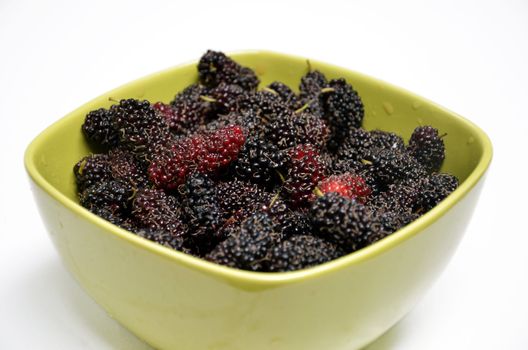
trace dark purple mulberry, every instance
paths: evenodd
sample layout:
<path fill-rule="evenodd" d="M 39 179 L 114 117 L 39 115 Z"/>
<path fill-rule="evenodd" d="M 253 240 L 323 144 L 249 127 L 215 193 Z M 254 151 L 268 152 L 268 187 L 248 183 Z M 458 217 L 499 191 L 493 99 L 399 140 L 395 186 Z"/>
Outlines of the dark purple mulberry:
<path fill-rule="evenodd" d="M 457 189 L 459 183 L 457 178 L 453 175 L 440 173 L 439 175 L 435 173 L 418 181 L 418 196 L 413 210 L 418 213 L 425 213 L 433 208 L 455 190 Z"/>
<path fill-rule="evenodd" d="M 367 156 L 374 145 L 374 141 L 372 135 L 367 131 L 361 128 L 352 128 L 349 129 L 346 137 L 342 141 L 338 149 L 336 154 L 336 158 L 340 161 L 354 161 L 359 162 Z"/>
<path fill-rule="evenodd" d="M 95 184 L 111 178 L 111 172 L 108 154 L 94 154 L 82 158 L 73 168 L 78 191 L 81 192 Z"/>
<path fill-rule="evenodd" d="M 294 148 L 290 149 L 288 153 L 289 157 L 288 172 L 282 188 L 294 206 L 301 206 L 307 204 L 312 196 L 312 192 L 317 184 L 324 178 L 326 172 L 326 168 L 318 151 L 311 144 L 301 145 Z"/>
<path fill-rule="evenodd" d="M 372 147 L 377 148 L 389 149 L 394 150 L 401 152 L 405 151 L 405 145 L 403 139 L 398 135 L 394 133 L 380 130 L 374 130 L 370 132 L 370 136 Z"/>
<path fill-rule="evenodd" d="M 381 184 L 388 185 L 407 179 L 417 179 L 426 175 L 425 170 L 420 163 L 406 152 L 400 152 L 389 149 L 378 149 L 365 156 L 365 159 L 368 165 L 372 167 L 372 174 Z"/>
<path fill-rule="evenodd" d="M 295 93 L 291 89 L 291 88 L 280 82 L 276 81 L 267 86 L 267 90 L 272 93 L 276 93 L 281 98 L 282 102 L 286 104 L 291 110 L 295 110 L 298 106 L 299 101 Z"/>
<path fill-rule="evenodd" d="M 99 182 L 85 189 L 80 195 L 80 201 L 81 205 L 93 212 L 104 209 L 112 213 L 126 213 L 130 207 L 130 200 L 133 194 L 131 187 L 127 184 L 120 181 L 110 180 Z"/>
<path fill-rule="evenodd" d="M 195 253 L 202 255 L 212 249 L 218 242 L 218 235 L 224 221 L 222 217 L 222 213 L 217 199 L 216 190 L 216 183 L 206 175 L 200 174 L 195 174 L 188 178 L 181 190 L 183 199 L 183 213 L 186 223 L 189 227 L 190 231 L 189 240 L 188 244 Z"/>
<path fill-rule="evenodd" d="M 276 120 L 285 118 L 292 113 L 288 106 L 283 102 L 279 96 L 265 91 L 258 91 L 251 94 L 246 98 L 239 101 L 239 106 L 240 112 L 252 113 L 260 119 L 262 123 L 268 123 Z"/>
<path fill-rule="evenodd" d="M 257 211 L 270 204 L 273 198 L 273 194 L 265 191 L 255 184 L 248 183 L 237 179 L 225 182 L 220 182 L 217 186 L 217 193 L 218 203 L 222 212 L 224 221 L 230 220 L 236 222 L 240 222 L 256 211 Z"/>
<path fill-rule="evenodd" d="M 133 154 L 117 147 L 116 149 L 110 151 L 108 155 L 108 162 L 112 178 L 125 182 L 130 184 L 131 187 L 136 189 L 142 187 L 148 186 L 150 183 L 148 177 L 146 166 L 135 158 Z"/>
<path fill-rule="evenodd" d="M 168 195 L 163 190 L 143 188 L 137 191 L 132 204 L 132 215 L 139 224 L 149 232 L 157 232 L 176 237 L 180 237 L 183 239 L 187 232 L 187 227 L 183 223 L 181 219 L 181 210 L 178 205 L 176 198 Z"/>
<path fill-rule="evenodd" d="M 323 117 L 327 122 L 331 131 L 331 136 L 329 145 L 329 149 L 336 150 L 346 136 L 351 128 L 359 128 L 362 124 L 364 113 L 363 103 L 357 92 L 343 79 L 335 79 L 330 81 L 327 87 L 323 89 L 320 98 L 324 113 Z"/>
<path fill-rule="evenodd" d="M 328 82 L 324 74 L 317 70 L 309 72 L 301 78 L 300 85 L 299 84 L 300 97 L 302 100 L 311 99 L 317 99 L 322 89 L 327 86 Z"/>
<path fill-rule="evenodd" d="M 408 151 L 412 156 L 418 160 L 418 162 L 424 166 L 428 172 L 434 172 L 439 170 L 445 157 L 445 146 L 441 136 L 439 135 L 438 130 L 430 126 L 425 126 L 421 127 L 417 127 L 412 134 L 409 142 Z"/>
<path fill-rule="evenodd" d="M 95 146 L 101 147 L 105 149 L 111 148 L 117 146 L 119 139 L 118 131 L 114 128 L 113 119 L 113 115 L 107 110 L 103 108 L 99 109 L 95 110 L 88 113 L 82 126 L 82 130 L 87 139 Z"/>
<path fill-rule="evenodd" d="M 281 181 L 280 180 L 277 171 L 285 166 L 286 159 L 285 154 L 273 143 L 267 141 L 253 136 L 247 139 L 239 154 L 236 162 L 232 166 L 233 173 L 237 178 L 255 183 L 267 187 L 272 187 Z"/>
<path fill-rule="evenodd" d="M 230 236 L 226 239 L 218 244 L 207 256 L 208 260 L 227 266 L 235 268 L 255 271 L 263 269 L 263 264 L 268 253 L 276 239 L 276 235 L 272 221 L 268 214 L 261 212 L 257 212 L 241 223 L 241 225 L 232 231 Z"/>
<path fill-rule="evenodd" d="M 292 113 L 284 118 L 277 119 L 267 125 L 265 131 L 265 138 L 282 149 L 290 148 L 302 144 L 311 144 L 320 149 L 324 149 L 329 136 L 329 130 L 324 120 L 319 117 L 312 114 L 311 113 Z"/>
<path fill-rule="evenodd" d="M 269 270 L 275 272 L 299 270 L 321 264 L 337 258 L 346 253 L 337 247 L 337 246 L 318 237 L 309 235 L 298 235 L 290 238 L 282 242 L 272 250 L 269 265 Z"/>
<path fill-rule="evenodd" d="M 311 71 L 301 78 L 299 89 L 300 90 L 298 106 L 301 109 L 323 118 L 324 112 L 320 97 L 322 89 L 327 86 L 328 82 L 324 74 L 316 70 L 315 71 Z"/>
<path fill-rule="evenodd" d="M 248 91 L 256 89 L 259 83 L 259 80 L 254 72 L 250 68 L 241 66 L 222 52 L 208 50 L 201 58 L 198 64 L 199 79 L 202 84 L 208 87 L 215 87 L 221 83 L 232 84 L 238 85 Z"/>
<path fill-rule="evenodd" d="M 312 222 L 318 235 L 327 240 L 334 242 L 344 249 L 348 252 L 354 251 L 365 246 L 366 244 L 382 238 L 390 233 L 385 231 L 380 219 L 376 214 L 363 205 L 334 193 L 328 193 L 316 200 L 312 206 L 311 211 Z"/>
<path fill-rule="evenodd" d="M 196 131 L 202 123 L 203 124 L 211 113 L 211 103 L 205 100 L 203 96 L 208 94 L 209 90 L 201 85 L 195 84 L 190 86 L 179 92 L 171 103 L 172 108 L 164 113 L 162 113 L 166 120 L 172 132 L 178 135 L 188 135 Z M 159 104 L 154 104 L 156 108 L 161 109 Z"/>
<path fill-rule="evenodd" d="M 163 117 L 152 107 L 148 101 L 141 101 L 133 99 L 121 100 L 118 105 L 113 105 L 110 110 L 114 118 L 114 126 L 118 131 L 120 144 L 129 151 L 141 157 L 145 156 L 152 151 L 153 147 L 169 137 L 169 129 Z"/>

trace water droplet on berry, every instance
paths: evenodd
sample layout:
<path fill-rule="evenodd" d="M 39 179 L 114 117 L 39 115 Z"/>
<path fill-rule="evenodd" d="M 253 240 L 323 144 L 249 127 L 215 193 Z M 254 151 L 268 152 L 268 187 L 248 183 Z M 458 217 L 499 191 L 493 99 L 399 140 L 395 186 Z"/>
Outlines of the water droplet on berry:
<path fill-rule="evenodd" d="M 418 110 L 421 106 L 421 102 L 419 101 L 415 101 L 412 103 L 412 107 L 414 110 Z"/>
<path fill-rule="evenodd" d="M 474 143 L 475 141 L 474 137 L 470 136 L 467 141 L 468 146 L 469 145 Z"/>

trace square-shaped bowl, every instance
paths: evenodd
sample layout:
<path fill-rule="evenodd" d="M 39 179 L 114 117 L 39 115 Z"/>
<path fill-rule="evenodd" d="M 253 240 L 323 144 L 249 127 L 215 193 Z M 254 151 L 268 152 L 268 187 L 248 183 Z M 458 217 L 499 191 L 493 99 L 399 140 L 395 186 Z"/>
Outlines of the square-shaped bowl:
<path fill-rule="evenodd" d="M 320 70 L 330 78 L 344 77 L 354 86 L 364 101 L 366 114 L 363 127 L 394 131 L 408 138 L 416 126 L 429 123 L 446 134 L 446 159 L 442 171 L 453 173 L 462 181 L 460 187 L 431 211 L 392 235 L 368 247 L 333 261 L 306 270 L 284 273 L 259 273 L 242 271 L 217 265 L 158 245 L 111 224 L 78 205 L 72 166 L 90 151 L 80 130 L 85 116 L 89 111 L 112 104 L 109 99 L 133 98 L 168 101 L 181 89 L 197 80 L 195 62 L 169 69 L 132 82 L 105 94 L 80 107 L 47 129 L 30 144 L 25 155 L 25 164 L 42 218 L 55 245 L 65 264 L 85 290 L 113 317 L 138 336 L 156 348 L 207 349 L 351 349 L 364 346 L 382 334 L 406 314 L 436 279 L 454 252 L 475 206 L 492 154 L 490 140 L 476 125 L 429 101 L 394 86 L 361 74 L 320 62 L 310 61 L 312 68 Z M 264 85 L 278 79 L 294 87 L 307 70 L 306 59 L 272 52 L 250 51 L 230 55 L 237 61 L 254 69 Z"/>

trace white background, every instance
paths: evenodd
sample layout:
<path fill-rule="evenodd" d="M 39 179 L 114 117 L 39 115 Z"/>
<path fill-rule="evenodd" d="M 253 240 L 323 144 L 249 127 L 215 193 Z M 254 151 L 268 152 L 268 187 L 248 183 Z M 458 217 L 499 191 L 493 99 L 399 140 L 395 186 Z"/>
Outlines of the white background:
<path fill-rule="evenodd" d="M 145 349 L 149 348 L 110 318 L 81 290 L 62 266 L 47 236 L 36 210 L 22 163 L 23 151 L 32 138 L 57 119 L 95 96 L 131 80 L 185 61 L 196 59 L 208 48 L 222 50 L 267 49 L 300 55 L 351 68 L 399 85 L 441 104 L 473 121 L 489 133 L 494 145 L 494 159 L 479 203 L 465 237 L 446 271 L 427 295 L 406 318 L 371 346 L 370 350 L 403 349 L 528 349 L 528 230 L 527 217 L 528 179 L 523 167 L 528 160 L 528 1 L 439 1 L 434 4 L 406 1 L 303 1 L 298 3 L 281 1 L 236 2 L 232 1 L 141 2 L 73 1 L 28 1 L 0 0 L 0 345 L 0 349 Z"/>

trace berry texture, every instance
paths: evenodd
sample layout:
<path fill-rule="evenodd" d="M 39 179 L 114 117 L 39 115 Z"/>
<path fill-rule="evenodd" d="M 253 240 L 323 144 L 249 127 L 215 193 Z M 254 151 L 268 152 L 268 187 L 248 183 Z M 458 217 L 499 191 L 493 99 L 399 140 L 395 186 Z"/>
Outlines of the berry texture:
<path fill-rule="evenodd" d="M 273 121 L 285 118 L 292 113 L 288 107 L 277 94 L 270 93 L 264 90 L 265 91 L 259 91 L 249 94 L 246 98 L 239 101 L 239 108 L 240 112 L 250 113 L 258 117 L 261 122 L 265 124 L 269 123 Z"/>
<path fill-rule="evenodd" d="M 163 242 L 168 242 L 173 239 L 179 243 L 174 244 L 180 248 L 188 229 L 181 219 L 181 210 L 178 206 L 177 201 L 174 197 L 165 194 L 162 190 L 145 188 L 138 191 L 135 196 L 132 205 L 132 214 L 134 218 L 139 224 L 150 236 L 144 236 L 161 244 L 163 235 Z M 156 234 L 161 235 L 156 239 Z"/>
<path fill-rule="evenodd" d="M 76 183 L 80 204 L 98 216 L 134 234 L 169 248 L 236 269 L 263 272 L 282 272 L 299 270 L 322 264 L 370 245 L 401 229 L 437 206 L 458 187 L 459 181 L 455 176 L 439 172 L 445 157 L 445 138 L 432 126 L 426 125 L 415 128 L 407 146 L 400 135 L 386 130 L 367 130 L 362 127 L 365 110 L 361 99 L 351 82 L 339 77 L 331 80 L 308 64 L 308 71 L 300 80 L 298 94 L 279 80 L 259 89 L 260 82 L 254 71 L 241 65 L 221 52 L 208 50 L 198 64 L 198 80 L 185 87 L 175 81 L 174 100 L 153 103 L 132 98 L 121 100 L 109 108 L 96 109 L 87 114 L 80 130 L 92 152 L 74 164 L 72 178 Z"/>
<path fill-rule="evenodd" d="M 291 201 L 294 206 L 301 206 L 307 203 L 312 196 L 312 192 L 317 184 L 324 178 L 326 169 L 318 151 L 310 144 L 297 146 L 289 151 L 289 169 L 287 177 L 283 185 L 283 189 Z"/>
<path fill-rule="evenodd" d="M 253 136 L 248 138 L 240 151 L 237 161 L 233 165 L 233 173 L 237 178 L 255 183 L 267 187 L 272 187 L 279 182 L 278 171 L 284 167 L 286 161 L 284 153 L 280 151 L 276 145 L 265 140 Z"/>
<path fill-rule="evenodd" d="M 302 144 L 311 144 L 319 149 L 324 148 L 329 136 L 329 130 L 324 120 L 310 113 L 292 113 L 286 117 L 277 119 L 266 126 L 265 133 L 265 138 L 282 149 L 287 149 Z"/>
<path fill-rule="evenodd" d="M 360 128 L 351 128 L 347 133 L 347 135 L 341 143 L 337 151 L 337 156 L 336 158 L 340 161 L 354 161 L 358 162 L 365 158 L 374 147 L 374 142 L 372 134 L 365 130 Z"/>
<path fill-rule="evenodd" d="M 214 88 L 210 90 L 208 96 L 202 96 L 202 99 L 208 100 L 211 104 L 212 112 L 216 114 L 216 116 L 238 111 L 240 101 L 248 98 L 248 92 L 238 85 L 221 83 Z"/>
<path fill-rule="evenodd" d="M 232 161 L 236 160 L 240 149 L 243 145 L 245 141 L 243 129 L 239 126 L 229 126 L 206 134 L 197 134 L 192 136 L 175 142 L 169 147 L 162 148 L 154 157 L 150 165 L 148 170 L 150 178 L 157 187 L 169 189 L 173 189 L 185 181 L 186 177 L 194 172 L 205 173 L 212 173 L 219 169 L 227 167 Z"/>
<path fill-rule="evenodd" d="M 183 194 L 183 217 L 190 230 L 189 243 L 193 251 L 200 253 L 210 251 L 215 244 L 218 243 L 217 234 L 223 223 L 221 210 L 217 200 L 216 191 L 216 183 L 206 175 L 200 174 L 195 174 L 188 178 L 182 190 Z"/>
<path fill-rule="evenodd" d="M 352 200 L 341 196 L 336 193 L 329 193 L 317 199 L 314 203 L 311 209 L 311 214 L 314 226 L 318 235 L 327 240 L 331 241 L 340 246 L 348 252 L 354 251 L 364 246 L 369 242 L 372 242 L 386 236 L 389 233 L 384 231 L 380 218 L 366 207 Z"/>
<path fill-rule="evenodd" d="M 419 187 L 417 182 L 410 180 L 406 180 L 398 183 L 389 185 L 387 189 L 376 196 L 369 201 L 369 206 L 380 212 L 390 211 L 398 213 L 402 213 L 407 211 L 412 212 L 415 207 L 419 193 Z"/>
<path fill-rule="evenodd" d="M 364 108 L 361 99 L 356 91 L 343 79 L 336 79 L 330 81 L 327 88 L 322 90 L 320 98 L 324 112 L 323 116 L 329 125 L 331 132 L 331 139 L 330 148 L 335 150 L 346 136 L 348 132 L 351 128 L 359 128 L 362 124 L 364 113 Z"/>
<path fill-rule="evenodd" d="M 321 90 L 327 86 L 328 82 L 324 74 L 316 70 L 315 71 L 311 71 L 301 78 L 299 89 L 299 99 L 298 108 L 314 114 L 320 117 L 322 117 L 324 113 L 322 104 L 320 100 Z"/>
<path fill-rule="evenodd" d="M 247 90 L 255 90 L 259 83 L 259 80 L 255 74 L 251 69 L 242 66 L 221 52 L 208 50 L 201 58 L 198 64 L 199 79 L 202 84 L 208 87 L 215 87 L 222 83 L 238 85 Z"/>
<path fill-rule="evenodd" d="M 108 154 L 94 154 L 82 158 L 79 162 L 75 164 L 73 171 L 75 176 L 78 191 L 81 192 L 94 185 L 105 180 L 111 179 L 111 172 Z"/>
<path fill-rule="evenodd" d="M 380 219 L 384 229 L 384 231 L 389 232 L 394 232 L 405 226 L 419 217 L 419 215 L 412 213 L 408 211 L 388 211 L 382 213 Z"/>
<path fill-rule="evenodd" d="M 419 194 L 414 208 L 416 213 L 425 213 L 433 208 L 455 190 L 458 186 L 458 179 L 452 175 L 446 174 L 433 174 L 428 177 L 420 179 L 418 182 L 418 188 Z"/>
<path fill-rule="evenodd" d="M 401 152 L 405 151 L 405 145 L 403 139 L 398 135 L 394 133 L 380 130 L 374 130 L 369 133 L 372 145 L 370 146 L 374 148 L 395 150 Z"/>
<path fill-rule="evenodd" d="M 285 103 L 291 110 L 295 109 L 299 102 L 296 94 L 292 91 L 290 87 L 278 81 L 276 81 L 267 86 L 268 91 L 271 91 L 271 93 L 275 93 L 279 96 L 283 103 Z"/>
<path fill-rule="evenodd" d="M 419 164 L 417 160 L 405 152 L 400 152 L 388 149 L 378 149 L 365 157 L 372 167 L 375 178 L 381 183 L 387 185 L 406 179 L 416 179 L 425 176 L 426 173 L 424 168 Z"/>
<path fill-rule="evenodd" d="M 415 179 L 409 179 L 396 184 L 390 185 L 387 191 L 381 194 L 371 201 L 370 205 L 380 210 L 386 210 L 398 212 L 409 211 L 418 214 L 423 214 L 430 210 L 451 193 L 458 187 L 458 179 L 452 175 L 446 174 L 431 174 L 431 175 Z"/>
<path fill-rule="evenodd" d="M 203 96 L 208 94 L 208 89 L 201 85 L 195 84 L 186 88 L 175 96 L 174 100 L 170 104 L 171 108 L 161 103 L 153 105 L 161 114 L 165 119 L 171 131 L 178 135 L 187 135 L 192 133 L 198 129 L 200 125 L 207 121 L 212 108 L 209 102 L 203 99 Z"/>
<path fill-rule="evenodd" d="M 104 148 L 111 148 L 117 146 L 119 139 L 118 131 L 114 128 L 113 119 L 113 115 L 106 109 L 101 108 L 96 110 L 95 110 L 88 113 L 82 126 L 82 130 L 87 140 L 96 146 Z"/>
<path fill-rule="evenodd" d="M 438 130 L 430 126 L 422 126 L 424 127 L 419 127 L 414 130 L 409 141 L 408 152 L 423 165 L 428 172 L 434 172 L 439 170 L 445 157 L 445 147 L 442 138 L 438 133 Z"/>
<path fill-rule="evenodd" d="M 267 206 L 271 203 L 274 195 L 264 190 L 255 184 L 248 183 L 237 179 L 219 183 L 216 188 L 217 194 L 217 198 L 224 220 L 227 221 L 240 222 L 256 211 L 258 211 Z"/>
<path fill-rule="evenodd" d="M 114 126 L 118 132 L 120 145 L 129 151 L 141 157 L 148 153 L 159 143 L 168 138 L 169 132 L 168 126 L 162 116 L 152 107 L 148 101 L 141 101 L 133 99 L 121 100 L 118 105 L 114 105 L 109 109 L 113 116 Z"/>
<path fill-rule="evenodd" d="M 317 70 L 308 72 L 305 76 L 304 75 L 301 79 L 299 87 L 301 100 L 305 103 L 312 99 L 317 100 L 322 89 L 327 86 L 328 82 L 324 74 Z"/>
<path fill-rule="evenodd" d="M 179 251 L 183 251 L 188 252 L 184 247 L 184 241 L 183 237 L 179 234 L 175 234 L 173 231 L 162 228 L 157 228 L 147 227 L 145 228 L 137 229 L 136 234 L 139 236 L 152 241 L 159 244 Z"/>
<path fill-rule="evenodd" d="M 266 257 L 273 244 L 276 235 L 273 229 L 273 222 L 267 213 L 257 212 L 241 223 L 241 225 L 234 230 L 228 238 L 218 244 L 212 252 L 208 254 L 207 258 L 211 261 L 235 268 L 249 270 L 261 270 Z"/>
<path fill-rule="evenodd" d="M 228 114 L 224 115 L 220 115 L 218 118 L 211 121 L 206 124 L 200 126 L 198 133 L 205 133 L 213 131 L 227 127 L 231 125 L 238 125 L 242 127 L 245 131 L 245 135 L 250 136 L 255 136 L 260 135 L 263 127 L 260 117 L 253 111 L 249 110 L 245 111 L 232 112 Z"/>
<path fill-rule="evenodd" d="M 318 191 L 323 195 L 327 193 L 336 193 L 345 198 L 354 199 L 360 203 L 365 203 L 369 196 L 372 192 L 365 180 L 361 176 L 350 173 L 345 173 L 340 175 L 333 175 L 326 178 L 318 184 Z"/>
<path fill-rule="evenodd" d="M 110 151 L 108 154 L 108 163 L 112 178 L 118 180 L 128 183 L 132 188 L 136 189 L 141 187 L 145 187 L 150 185 L 150 184 L 146 170 L 146 165 L 136 159 L 133 154 L 122 149 L 118 148 Z"/>
<path fill-rule="evenodd" d="M 292 210 L 283 199 L 278 198 L 272 203 L 271 207 L 264 206 L 263 208 L 273 219 L 275 230 L 279 235 L 280 239 L 286 239 L 293 236 L 311 234 L 313 230 L 310 220 L 304 211 Z"/>
<path fill-rule="evenodd" d="M 318 237 L 309 235 L 298 235 L 282 242 L 272 249 L 269 270 L 275 272 L 298 270 L 321 264 L 339 257 L 346 254 L 341 250 L 337 246 Z"/>
<path fill-rule="evenodd" d="M 111 213 L 124 213 L 129 209 L 130 199 L 132 196 L 132 189 L 126 184 L 120 181 L 108 180 L 94 184 L 83 191 L 80 195 L 80 201 L 81 205 L 93 212 L 105 210 Z"/>

